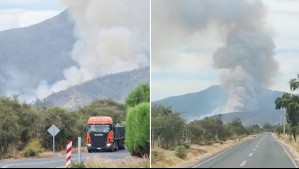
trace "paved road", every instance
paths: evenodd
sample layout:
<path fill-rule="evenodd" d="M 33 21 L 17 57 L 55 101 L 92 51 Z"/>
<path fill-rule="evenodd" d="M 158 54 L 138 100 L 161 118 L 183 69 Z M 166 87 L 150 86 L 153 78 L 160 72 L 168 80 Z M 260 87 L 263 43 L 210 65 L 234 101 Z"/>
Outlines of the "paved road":
<path fill-rule="evenodd" d="M 283 148 L 281 144 L 277 142 L 275 138 L 272 135 L 272 133 L 265 133 L 255 138 L 247 141 L 246 141 L 234 146 L 233 147 L 213 156 L 192 167 L 195 168 L 297 168 L 297 164 L 293 160 L 288 152 Z"/>
<path fill-rule="evenodd" d="M 57 167 L 61 168 L 65 166 L 65 156 L 62 156 L 58 157 L 45 158 L 33 159 L 28 159 L 4 161 L 0 161 L 0 168 L 57 168 Z M 119 159 L 124 158 L 130 156 L 129 152 L 126 150 L 120 150 L 116 152 L 109 152 L 89 153 L 82 153 L 82 159 L 84 160 L 88 157 L 98 156 L 104 158 Z M 77 154 L 72 154 L 72 160 L 77 163 Z"/>

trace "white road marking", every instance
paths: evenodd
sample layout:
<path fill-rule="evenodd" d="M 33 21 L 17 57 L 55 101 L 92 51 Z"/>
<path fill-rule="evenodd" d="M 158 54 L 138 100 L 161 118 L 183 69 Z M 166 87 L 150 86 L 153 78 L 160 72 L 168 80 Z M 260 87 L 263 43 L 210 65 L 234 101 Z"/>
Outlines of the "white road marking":
<path fill-rule="evenodd" d="M 49 164 L 53 163 L 62 162 L 66 160 L 57 160 L 59 161 L 54 161 L 40 162 L 36 162 L 22 163 L 15 163 L 7 165 L 6 165 L 0 168 L 7 168 L 11 166 L 27 165 L 34 165 L 45 164 Z"/>
<path fill-rule="evenodd" d="M 256 151 L 256 148 L 254 148 L 253 151 Z"/>
<path fill-rule="evenodd" d="M 242 168 L 247 162 L 247 161 L 243 161 L 240 165 Z"/>
<path fill-rule="evenodd" d="M 260 147 L 259 146 L 264 139 L 265 137 L 265 136 L 264 134 L 261 140 L 260 140 L 256 146 L 256 147 Z"/>
<path fill-rule="evenodd" d="M 251 157 L 253 154 L 254 153 L 251 153 L 247 156 Z"/>
<path fill-rule="evenodd" d="M 196 168 L 203 164 L 204 164 L 218 157 L 231 150 L 237 147 L 243 143 L 238 143 L 240 144 L 235 145 L 235 146 L 230 148 L 215 156 L 197 165 L 196 165 L 193 167 L 191 168 Z M 246 142 L 242 142 L 244 143 Z"/>
<path fill-rule="evenodd" d="M 260 145 L 256 145 L 256 148 L 260 147 L 258 146 Z"/>
<path fill-rule="evenodd" d="M 231 147 L 228 149 L 217 155 L 212 157 L 205 161 L 203 161 L 203 162 L 198 164 L 191 168 L 197 168 L 202 165 L 220 156 L 226 153 L 227 152 L 228 152 L 236 148 L 242 144 L 247 142 L 248 141 L 250 140 L 247 140 L 243 142 L 237 144 L 232 147 Z M 254 139 L 258 139 L 256 138 L 263 136 L 263 134 L 261 135 Z"/>
<path fill-rule="evenodd" d="M 0 168 L 7 168 L 13 165 L 14 164 L 11 164 L 3 166 Z"/>
<path fill-rule="evenodd" d="M 297 168 L 298 168 L 297 164 L 296 163 L 293 159 L 291 155 L 289 153 L 280 142 L 278 142 L 279 144 L 284 150 L 293 163 L 296 169 Z M 273 136 L 272 135 L 272 137 L 273 137 Z"/>

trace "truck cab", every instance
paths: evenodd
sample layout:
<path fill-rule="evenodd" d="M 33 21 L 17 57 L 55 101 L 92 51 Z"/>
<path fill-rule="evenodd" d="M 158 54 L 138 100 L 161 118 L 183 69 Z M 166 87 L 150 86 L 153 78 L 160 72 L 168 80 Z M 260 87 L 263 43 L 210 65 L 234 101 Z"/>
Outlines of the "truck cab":
<path fill-rule="evenodd" d="M 124 149 L 124 127 L 117 127 L 113 124 L 113 120 L 111 117 L 107 116 L 95 116 L 89 118 L 86 127 L 86 137 L 87 149 L 89 153 L 103 150 L 116 151 L 119 149 Z"/>

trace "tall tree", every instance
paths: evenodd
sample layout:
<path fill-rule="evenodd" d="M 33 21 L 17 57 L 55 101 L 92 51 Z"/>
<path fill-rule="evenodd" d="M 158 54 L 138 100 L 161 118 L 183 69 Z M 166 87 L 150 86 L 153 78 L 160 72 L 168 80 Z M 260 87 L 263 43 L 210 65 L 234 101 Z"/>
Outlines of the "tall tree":
<path fill-rule="evenodd" d="M 299 124 L 299 96 L 294 94 L 286 93 L 285 93 L 280 97 L 278 97 L 275 101 L 275 103 L 276 109 L 280 109 L 285 108 L 286 110 L 287 121 L 290 125 L 291 127 L 291 131 L 295 141 L 296 141 L 298 124 Z M 297 78 L 294 78 L 289 81 L 289 86 L 291 91 L 294 91 L 299 89 L 299 74 L 297 74 Z"/>

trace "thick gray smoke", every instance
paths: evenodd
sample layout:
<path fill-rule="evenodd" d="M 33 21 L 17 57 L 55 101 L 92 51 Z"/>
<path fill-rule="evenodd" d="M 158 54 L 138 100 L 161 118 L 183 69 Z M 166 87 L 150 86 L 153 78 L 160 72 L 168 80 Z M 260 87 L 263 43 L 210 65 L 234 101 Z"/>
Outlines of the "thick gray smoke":
<path fill-rule="evenodd" d="M 221 45 L 214 53 L 212 58 L 214 67 L 219 70 L 220 79 L 222 84 L 228 92 L 229 96 L 227 104 L 222 108 L 222 112 L 226 112 L 246 110 L 254 110 L 257 105 L 256 101 L 264 88 L 271 84 L 271 80 L 278 70 L 278 65 L 274 58 L 274 52 L 275 46 L 272 39 L 270 31 L 266 29 L 265 17 L 266 12 L 261 0 L 255 0 L 247 1 L 233 0 L 167 0 L 154 0 L 152 5 L 154 18 L 159 18 L 153 24 L 153 31 L 164 30 L 168 36 L 174 33 L 176 40 L 171 40 L 171 44 L 179 43 L 186 40 L 196 33 L 200 33 L 215 26 L 219 32 L 219 38 L 222 39 Z M 160 45 L 167 46 L 167 44 L 162 42 Z M 157 37 L 153 37 L 154 44 Z M 155 48 L 160 48 L 158 47 L 154 45 Z"/>
<path fill-rule="evenodd" d="M 78 40 L 74 46 L 72 53 L 72 57 L 78 64 L 64 70 L 64 75 L 65 79 L 57 82 L 50 86 L 45 82 L 41 82 L 37 92 L 39 98 L 44 98 L 53 92 L 57 92 L 65 89 L 71 86 L 76 85 L 96 77 L 108 74 L 131 70 L 150 66 L 149 65 L 149 16 L 150 12 L 149 9 L 150 5 L 148 0 L 62 0 L 63 4 L 69 7 L 70 13 L 75 22 L 75 34 L 78 38 Z"/>

